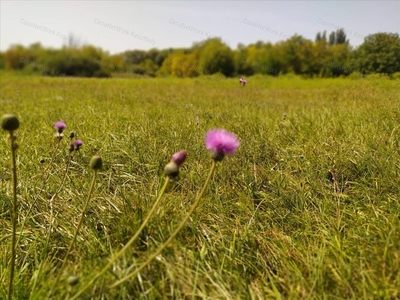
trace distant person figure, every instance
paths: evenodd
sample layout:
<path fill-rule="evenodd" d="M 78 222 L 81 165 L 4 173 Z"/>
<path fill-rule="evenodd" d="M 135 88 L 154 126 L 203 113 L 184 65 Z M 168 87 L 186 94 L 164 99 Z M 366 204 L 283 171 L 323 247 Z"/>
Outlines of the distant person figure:
<path fill-rule="evenodd" d="M 239 80 L 240 84 L 242 84 L 244 87 L 246 83 L 246 80 L 243 78 L 239 78 L 241 79 Z"/>

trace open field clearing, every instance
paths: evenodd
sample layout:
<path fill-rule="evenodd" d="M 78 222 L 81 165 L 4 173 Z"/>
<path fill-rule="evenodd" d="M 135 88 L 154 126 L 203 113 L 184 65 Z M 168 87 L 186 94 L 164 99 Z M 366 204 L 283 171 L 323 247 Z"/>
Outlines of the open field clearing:
<path fill-rule="evenodd" d="M 3 73 L 0 78 L 0 114 L 12 113 L 19 117 L 20 126 L 17 132 L 18 218 L 14 289 L 15 299 L 72 299 L 133 236 L 155 201 L 164 183 L 164 168 L 175 152 L 185 148 L 188 157 L 180 170 L 180 180 L 168 186 L 156 211 L 136 242 L 77 299 L 243 299 L 398 299 L 400 295 L 400 107 L 399 80 L 379 79 L 321 79 L 305 80 L 293 78 L 250 77 L 243 88 L 236 79 L 206 78 L 184 79 L 82 79 L 17 76 Z M 219 163 L 199 205 L 172 243 L 135 276 L 113 288 L 108 287 L 135 270 L 167 239 L 187 213 L 206 180 L 212 161 L 204 143 L 206 132 L 214 128 L 223 128 L 237 135 L 241 144 L 234 155 L 226 157 Z M 11 236 L 11 211 L 13 195 L 10 148 L 5 141 L 7 133 L 2 130 L 0 151 L 0 299 L 5 299 L 8 292 Z M 68 257 L 64 271 L 59 271 L 78 223 L 93 178 L 88 162 L 96 154 L 101 154 L 104 166 L 98 173 L 91 199 L 73 249 Z M 69 159 L 69 134 L 72 129 L 84 145 Z M 57 148 L 54 136 L 54 123 L 60 120 L 66 122 L 65 136 Z M 68 284 L 67 277 L 74 275 L 80 280 L 76 285 Z"/>

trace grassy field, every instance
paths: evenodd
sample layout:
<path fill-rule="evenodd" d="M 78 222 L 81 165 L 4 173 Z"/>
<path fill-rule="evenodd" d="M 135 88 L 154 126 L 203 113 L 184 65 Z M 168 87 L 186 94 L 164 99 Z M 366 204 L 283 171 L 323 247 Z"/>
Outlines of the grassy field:
<path fill-rule="evenodd" d="M 52 299 L 67 299 L 72 297 L 95 276 L 135 233 L 155 200 L 165 180 L 163 172 L 173 153 L 185 148 L 189 156 L 181 168 L 179 181 L 169 185 L 154 216 L 138 239 L 79 299 L 235 299 L 398 299 L 400 295 L 400 107 L 399 80 L 266 78 L 260 77 L 248 78 L 246 87 L 241 87 L 237 79 L 71 79 L 16 76 L 2 73 L 0 80 L 0 113 L 15 113 L 19 118 L 17 162 L 18 178 L 18 238 L 14 288 L 15 299 L 47 299 L 58 275 L 62 277 L 54 290 Z M 104 289 L 133 271 L 166 240 L 186 214 L 203 185 L 211 165 L 210 155 L 204 144 L 204 136 L 211 128 L 223 128 L 236 134 L 241 142 L 237 152 L 219 163 L 199 206 L 170 246 L 136 276 L 115 288 Z M 8 292 L 10 256 L 12 191 L 11 152 L 5 140 L 7 133 L 3 131 L 0 146 L 0 299 L 5 299 Z M 92 178 L 89 162 L 95 153 L 101 154 L 104 164 L 96 179 L 92 197 L 74 248 L 68 258 L 65 270 L 59 275 L 59 270 L 77 226 Z M 70 129 L 85 143 L 67 164 Z M 56 150 L 53 124 L 62 119 L 67 125 L 65 136 Z M 79 278 L 78 285 L 68 285 L 67 278 L 72 275 Z"/>

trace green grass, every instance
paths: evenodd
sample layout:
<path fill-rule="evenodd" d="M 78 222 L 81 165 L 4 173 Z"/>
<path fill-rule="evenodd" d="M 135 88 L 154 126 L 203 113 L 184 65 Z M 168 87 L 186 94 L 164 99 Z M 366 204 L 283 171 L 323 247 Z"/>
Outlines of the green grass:
<path fill-rule="evenodd" d="M 189 156 L 181 169 L 181 180 L 168 188 L 159 208 L 139 240 L 85 293 L 85 297 L 97 299 L 395 299 L 400 296 L 400 103 L 399 80 L 302 79 L 253 77 L 243 89 L 237 79 L 71 79 L 16 76 L 2 73 L 0 79 L 0 113 L 15 113 L 22 124 L 16 132 L 19 145 L 17 155 L 19 212 L 17 257 L 14 287 L 16 299 L 46 299 L 76 228 L 91 181 L 90 158 L 98 152 L 103 158 L 103 169 L 99 172 L 91 201 L 75 245 L 56 291 L 55 300 L 71 297 L 92 278 L 133 235 L 155 200 L 164 181 L 163 168 L 174 152 L 185 148 Z M 202 140 L 210 128 L 224 128 L 236 134 L 242 142 L 237 153 L 220 163 L 198 208 L 172 244 L 136 277 L 113 289 L 101 292 L 104 288 L 131 272 L 162 244 L 189 210 L 207 175 L 212 162 Z M 8 293 L 12 200 L 11 155 L 3 133 L 0 152 L 0 300 Z M 54 123 L 60 119 L 67 123 L 66 137 L 73 129 L 84 145 L 71 162 L 64 185 L 68 142 L 67 136 L 52 162 Z M 81 282 L 76 286 L 70 287 L 65 280 L 71 275 L 78 276 Z"/>

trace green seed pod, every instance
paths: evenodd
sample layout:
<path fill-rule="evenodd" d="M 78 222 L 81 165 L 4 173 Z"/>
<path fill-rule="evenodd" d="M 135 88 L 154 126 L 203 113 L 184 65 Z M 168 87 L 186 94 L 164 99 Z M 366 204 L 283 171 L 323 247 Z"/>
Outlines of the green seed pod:
<path fill-rule="evenodd" d="M 74 286 L 74 285 L 78 284 L 79 280 L 79 277 L 75 276 L 69 276 L 67 280 L 67 281 L 70 286 Z"/>
<path fill-rule="evenodd" d="M 6 114 L 2 116 L 1 124 L 3 129 L 8 131 L 12 131 L 18 129 L 19 127 L 19 121 L 17 117 L 15 115 L 11 114 Z"/>
<path fill-rule="evenodd" d="M 179 169 L 178 165 L 174 162 L 171 161 L 171 162 L 166 165 L 164 169 L 165 175 L 170 177 L 171 178 L 177 177 L 179 174 Z"/>
<path fill-rule="evenodd" d="M 102 159 L 99 155 L 95 154 L 97 155 L 93 156 L 90 162 L 90 167 L 95 170 L 98 170 L 102 168 Z"/>

